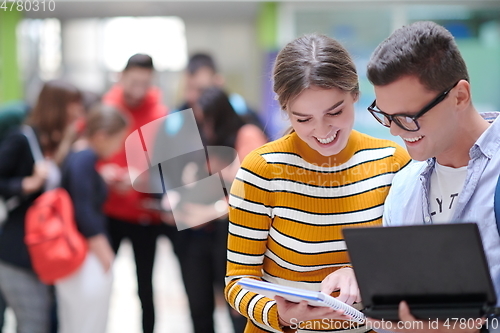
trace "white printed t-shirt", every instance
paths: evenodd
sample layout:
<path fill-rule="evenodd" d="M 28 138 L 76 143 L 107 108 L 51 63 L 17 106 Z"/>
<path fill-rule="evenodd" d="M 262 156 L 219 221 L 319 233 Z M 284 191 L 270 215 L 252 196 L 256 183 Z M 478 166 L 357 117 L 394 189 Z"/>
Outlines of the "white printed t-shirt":
<path fill-rule="evenodd" d="M 441 165 L 436 161 L 434 170 L 431 176 L 430 187 L 430 210 L 433 223 L 445 223 L 450 222 L 456 207 L 461 190 L 462 190 L 467 173 L 467 166 L 456 168 L 449 167 Z"/>

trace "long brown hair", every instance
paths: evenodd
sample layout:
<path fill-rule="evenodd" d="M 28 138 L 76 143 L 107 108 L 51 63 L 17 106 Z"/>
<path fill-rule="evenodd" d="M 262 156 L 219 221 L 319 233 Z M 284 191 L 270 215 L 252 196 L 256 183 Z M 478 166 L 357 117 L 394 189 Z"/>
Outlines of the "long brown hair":
<path fill-rule="evenodd" d="M 68 82 L 60 80 L 53 80 L 45 83 L 38 97 L 38 100 L 29 117 L 27 123 L 37 129 L 40 140 L 40 144 L 43 151 L 54 152 L 58 147 L 61 142 L 65 130 L 68 125 L 68 106 L 70 103 L 81 102 L 82 98 L 81 92 L 74 86 Z"/>
<path fill-rule="evenodd" d="M 242 118 L 236 113 L 229 100 L 229 98 L 225 91 L 218 87 L 211 87 L 206 89 L 205 89 L 198 100 L 198 103 L 203 112 L 203 122 L 211 125 L 214 134 L 214 138 L 207 138 L 207 144 L 215 146 L 222 146 L 235 147 L 236 138 L 239 131 L 245 124 Z"/>
<path fill-rule="evenodd" d="M 282 109 L 286 111 L 288 104 L 304 90 L 313 86 L 328 89 L 337 88 L 355 95 L 359 95 L 359 88 L 358 77 L 354 63 L 347 51 L 339 42 L 327 36 L 318 34 L 310 34 L 298 38 L 287 44 L 278 54 L 275 63 L 273 73 L 274 84 L 273 88 Z"/>

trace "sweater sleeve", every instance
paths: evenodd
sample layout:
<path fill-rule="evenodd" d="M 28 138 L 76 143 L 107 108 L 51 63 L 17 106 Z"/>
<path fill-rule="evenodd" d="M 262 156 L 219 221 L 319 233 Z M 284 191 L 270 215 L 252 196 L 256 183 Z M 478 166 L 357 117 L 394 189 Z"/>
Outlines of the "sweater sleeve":
<path fill-rule="evenodd" d="M 393 167 L 393 172 L 397 172 L 405 167 L 411 162 L 411 158 L 407 151 L 402 147 L 398 145 L 396 145 L 396 150 L 394 154 Z"/>
<path fill-rule="evenodd" d="M 255 293 L 243 290 L 237 283 L 239 279 L 246 277 L 261 279 L 264 257 L 267 247 L 267 241 L 272 219 L 271 184 L 269 167 L 264 159 L 254 151 L 245 158 L 232 186 L 229 201 L 229 233 L 228 237 L 227 270 L 225 296 L 230 305 L 241 314 L 249 319 L 256 325 L 262 327 L 267 331 L 282 331 L 279 324 L 276 302 L 272 299 Z"/>
<path fill-rule="evenodd" d="M 68 156 L 74 160 L 69 161 L 67 172 L 67 190 L 72 198 L 75 214 L 75 218 L 78 228 L 85 238 L 89 238 L 98 234 L 106 234 L 106 219 L 102 210 L 95 201 L 97 197 L 95 177 L 99 177 L 95 169 L 95 159 L 85 151 Z"/>

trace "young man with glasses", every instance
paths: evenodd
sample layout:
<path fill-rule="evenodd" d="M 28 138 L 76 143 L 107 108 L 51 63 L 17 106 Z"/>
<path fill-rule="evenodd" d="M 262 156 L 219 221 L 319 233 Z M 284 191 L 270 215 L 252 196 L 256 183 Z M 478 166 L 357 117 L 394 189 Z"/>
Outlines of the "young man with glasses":
<path fill-rule="evenodd" d="M 376 99 L 368 109 L 381 124 L 390 128 L 391 134 L 402 137 L 412 158 L 418 162 L 412 163 L 396 175 L 384 208 L 384 226 L 415 224 L 446 223 L 453 221 L 473 221 L 478 223 L 495 288 L 500 301 L 500 239 L 496 224 L 493 201 L 495 188 L 500 172 L 500 120 L 496 120 L 500 113 L 494 112 L 479 114 L 473 106 L 467 68 L 451 33 L 443 27 L 431 22 L 417 22 L 397 30 L 377 47 L 369 61 L 367 76 L 375 88 Z M 403 302 L 400 306 L 400 320 L 415 321 L 407 304 Z M 479 332 L 479 327 L 468 327 L 460 331 Z M 439 330 L 448 330 L 441 325 Z"/>

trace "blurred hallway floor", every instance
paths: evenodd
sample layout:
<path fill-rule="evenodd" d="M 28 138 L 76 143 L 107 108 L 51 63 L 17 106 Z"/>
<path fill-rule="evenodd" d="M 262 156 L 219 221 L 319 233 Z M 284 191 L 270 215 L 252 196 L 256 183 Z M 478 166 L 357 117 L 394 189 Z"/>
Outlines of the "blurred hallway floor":
<path fill-rule="evenodd" d="M 192 329 L 187 300 L 181 278 L 179 266 L 176 258 L 172 251 L 170 241 L 162 236 L 158 241 L 158 246 L 153 278 L 156 310 L 156 320 L 155 333 L 192 333 Z M 107 333 L 141 333 L 140 303 L 137 294 L 137 286 L 135 276 L 135 268 L 131 244 L 127 241 L 121 245 L 114 267 L 114 282 Z M 217 333 L 233 333 L 229 316 L 224 304 L 218 306 L 215 315 Z M 14 317 L 10 309 L 7 314 L 5 333 L 15 333 Z"/>

